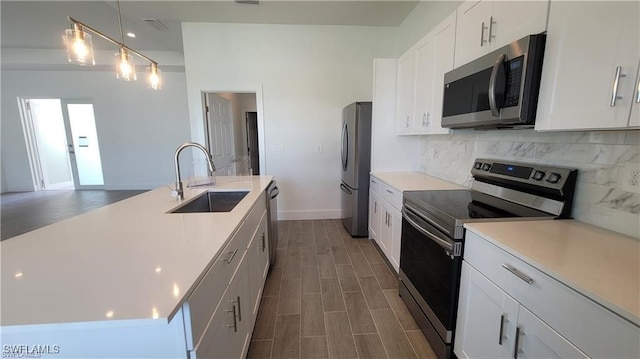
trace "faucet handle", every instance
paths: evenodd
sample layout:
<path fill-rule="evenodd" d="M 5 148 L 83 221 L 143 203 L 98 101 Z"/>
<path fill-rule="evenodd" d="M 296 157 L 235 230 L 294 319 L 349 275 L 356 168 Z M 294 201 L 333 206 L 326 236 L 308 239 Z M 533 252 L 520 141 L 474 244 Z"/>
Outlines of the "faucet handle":
<path fill-rule="evenodd" d="M 170 193 L 171 197 L 176 198 L 178 198 L 179 194 L 179 192 L 175 189 L 168 185 L 167 186 L 171 191 Z"/>

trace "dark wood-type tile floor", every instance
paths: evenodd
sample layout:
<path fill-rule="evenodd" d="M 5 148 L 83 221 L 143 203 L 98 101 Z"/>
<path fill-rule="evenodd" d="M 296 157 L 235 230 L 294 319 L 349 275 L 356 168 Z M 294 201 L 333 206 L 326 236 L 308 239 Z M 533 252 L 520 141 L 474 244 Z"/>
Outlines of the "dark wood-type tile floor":
<path fill-rule="evenodd" d="M 138 190 L 121 190 L 115 191 L 93 190 L 84 190 L 82 191 L 48 191 L 5 193 L 0 196 L 0 207 L 1 241 L 72 217 L 145 192 Z"/>
<path fill-rule="evenodd" d="M 312 220 L 306 221 L 281 221 L 279 227 L 280 235 L 276 259 L 266 282 L 254 331 L 247 358 L 437 358 L 399 296 L 397 279 L 371 240 L 352 238 L 343 228 L 339 220 Z"/>

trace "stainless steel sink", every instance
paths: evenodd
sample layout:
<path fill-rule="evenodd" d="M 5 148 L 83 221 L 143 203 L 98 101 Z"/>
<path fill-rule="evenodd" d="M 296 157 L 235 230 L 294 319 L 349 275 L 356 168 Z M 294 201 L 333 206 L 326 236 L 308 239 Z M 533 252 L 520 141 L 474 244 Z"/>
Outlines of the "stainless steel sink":
<path fill-rule="evenodd" d="M 248 191 L 236 191 L 232 192 L 206 192 L 185 204 L 168 213 L 178 213 L 182 214 L 187 213 L 226 212 L 229 212 L 247 195 Z"/>

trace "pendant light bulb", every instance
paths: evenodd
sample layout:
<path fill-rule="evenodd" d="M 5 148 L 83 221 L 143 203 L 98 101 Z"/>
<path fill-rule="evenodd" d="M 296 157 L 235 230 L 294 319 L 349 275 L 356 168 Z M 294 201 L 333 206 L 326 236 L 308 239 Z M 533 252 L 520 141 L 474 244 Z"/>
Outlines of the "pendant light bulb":
<path fill-rule="evenodd" d="M 160 90 L 162 86 L 160 74 L 161 72 L 159 68 L 158 67 L 157 63 L 151 63 L 150 67 L 148 69 L 148 87 L 154 90 Z"/>
<path fill-rule="evenodd" d="M 66 46 L 68 61 L 71 63 L 88 66 L 96 65 L 95 64 L 91 35 L 85 32 L 81 25 L 73 22 L 72 29 L 66 29 L 63 38 Z"/>
<path fill-rule="evenodd" d="M 116 71 L 117 78 L 127 81 L 136 80 L 137 78 L 135 70 L 135 65 L 133 57 L 130 55 L 124 47 L 121 47 L 118 53 L 115 54 L 118 59 Z"/>

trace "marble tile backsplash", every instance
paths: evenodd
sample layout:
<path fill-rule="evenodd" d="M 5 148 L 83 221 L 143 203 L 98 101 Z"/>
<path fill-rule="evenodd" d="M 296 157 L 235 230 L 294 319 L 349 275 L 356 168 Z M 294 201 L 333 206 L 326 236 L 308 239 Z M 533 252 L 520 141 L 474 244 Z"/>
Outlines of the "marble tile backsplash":
<path fill-rule="evenodd" d="M 640 191 L 630 192 L 623 189 L 623 183 L 626 163 L 640 163 L 640 131 L 564 132 L 541 133 L 530 130 L 497 130 L 484 132 L 469 130 L 461 130 L 449 135 L 423 136 L 421 140 L 421 154 L 419 162 L 419 170 L 424 173 L 470 187 L 472 179 L 470 172 L 471 167 L 476 158 L 486 158 L 555 165 L 578 169 L 577 187 L 572 214 L 576 219 L 638 238 L 640 238 Z"/>

